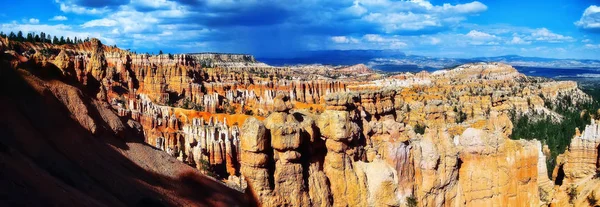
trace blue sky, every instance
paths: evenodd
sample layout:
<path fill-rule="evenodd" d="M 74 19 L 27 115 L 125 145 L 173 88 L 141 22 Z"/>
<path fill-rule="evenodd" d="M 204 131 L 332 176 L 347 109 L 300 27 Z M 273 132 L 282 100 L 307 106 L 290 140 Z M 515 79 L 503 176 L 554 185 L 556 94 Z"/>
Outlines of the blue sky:
<path fill-rule="evenodd" d="M 600 0 L 498 0 L 494 1 L 432 0 L 414 0 L 410 1 L 392 0 L 296 0 L 292 1 L 276 0 L 100 0 L 20 0 L 5 4 L 0 9 L 0 30 L 6 33 L 11 31 L 42 32 L 58 36 L 97 37 L 107 44 L 142 52 L 157 52 L 161 50 L 172 53 L 201 52 L 207 51 L 220 52 L 249 53 L 262 57 L 292 57 L 302 51 L 313 50 L 382 49 L 397 50 L 410 54 L 440 57 L 471 57 L 507 55 L 511 54 L 541 57 L 600 59 Z"/>

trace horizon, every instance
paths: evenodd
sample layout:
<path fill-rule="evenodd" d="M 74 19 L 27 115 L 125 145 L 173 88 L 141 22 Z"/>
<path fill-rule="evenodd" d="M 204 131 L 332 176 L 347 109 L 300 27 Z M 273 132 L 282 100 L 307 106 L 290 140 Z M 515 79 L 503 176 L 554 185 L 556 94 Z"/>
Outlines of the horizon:
<path fill-rule="evenodd" d="M 142 53 L 158 53 L 159 49 L 167 53 L 198 53 L 207 52 L 241 54 L 250 54 L 258 58 L 293 58 L 306 52 L 336 50 L 383 50 L 398 51 L 408 55 L 442 58 L 463 58 L 494 57 L 514 55 L 525 57 L 595 60 L 600 60 L 600 1 L 573 1 L 496 1 L 431 0 L 394 1 L 390 0 L 370 1 L 303 2 L 296 4 L 287 4 L 281 1 L 183 0 L 148 1 L 144 0 L 118 1 L 72 0 L 26 0 L 12 3 L 0 10 L 0 31 L 5 33 L 22 31 L 26 34 L 30 32 L 77 38 L 96 37 L 105 44 Z M 31 8 L 26 10 L 17 8 Z"/>

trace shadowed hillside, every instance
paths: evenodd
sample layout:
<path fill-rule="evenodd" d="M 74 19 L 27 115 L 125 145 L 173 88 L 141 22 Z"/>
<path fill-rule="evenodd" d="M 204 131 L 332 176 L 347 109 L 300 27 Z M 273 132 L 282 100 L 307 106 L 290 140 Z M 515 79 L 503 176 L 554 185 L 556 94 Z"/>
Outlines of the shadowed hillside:
<path fill-rule="evenodd" d="M 60 73 L 57 68 L 50 64 L 38 64 L 31 61 L 15 61 L 14 56 L 3 53 L 0 62 L 0 130 L 0 202 L 12 206 L 45 206 L 49 205 L 64 206 L 247 206 L 246 200 L 243 194 L 201 174 L 196 170 L 178 161 L 164 152 L 153 148 L 144 143 L 140 133 L 130 127 L 126 120 L 122 120 L 102 102 L 90 98 L 77 82 L 64 80 L 55 75 Z"/>

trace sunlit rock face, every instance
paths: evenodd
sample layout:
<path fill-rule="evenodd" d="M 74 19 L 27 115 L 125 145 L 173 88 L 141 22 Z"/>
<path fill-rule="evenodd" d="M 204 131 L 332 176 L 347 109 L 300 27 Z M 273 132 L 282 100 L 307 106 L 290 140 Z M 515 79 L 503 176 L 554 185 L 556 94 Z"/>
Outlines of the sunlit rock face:
<path fill-rule="evenodd" d="M 224 182 L 249 196 L 260 206 L 402 206 L 416 202 L 420 206 L 514 206 L 569 205 L 568 190 L 571 184 L 577 184 L 581 193 L 574 202 L 581 205 L 598 184 L 593 177 L 597 174 L 598 158 L 598 128 L 595 121 L 574 138 L 567 152 L 561 156 L 552 180 L 547 175 L 543 143 L 536 141 L 510 140 L 512 129 L 511 116 L 532 116 L 547 115 L 559 122 L 563 117 L 546 106 L 568 100 L 573 104 L 589 102 L 590 98 L 573 82 L 527 77 L 508 65 L 500 63 L 475 63 L 430 73 L 381 74 L 362 65 L 344 67 L 309 66 L 273 67 L 256 61 L 252 56 L 227 54 L 165 54 L 159 55 L 137 54 L 104 45 L 95 39 L 80 45 L 21 45 L 38 51 L 49 49 L 51 55 L 14 55 L 56 67 L 60 78 L 93 94 L 95 100 L 107 110 L 113 110 L 118 116 L 106 116 L 99 119 L 76 100 L 82 93 L 68 88 L 51 90 L 85 129 L 97 135 L 108 129 L 119 135 L 127 127 L 135 129 L 146 144 Z M 2 42 L 0 50 L 6 50 L 6 43 Z"/>

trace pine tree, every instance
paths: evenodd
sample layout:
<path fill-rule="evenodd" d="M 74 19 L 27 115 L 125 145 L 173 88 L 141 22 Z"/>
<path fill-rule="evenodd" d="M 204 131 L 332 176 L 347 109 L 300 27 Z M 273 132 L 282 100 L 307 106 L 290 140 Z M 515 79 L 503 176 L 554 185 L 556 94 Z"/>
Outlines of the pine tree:
<path fill-rule="evenodd" d="M 162 55 L 163 53 L 163 51 L 161 49 L 159 52 L 159 55 Z"/>
<path fill-rule="evenodd" d="M 36 34 L 34 38 L 34 40 L 36 43 L 41 42 L 40 36 Z"/>
<path fill-rule="evenodd" d="M 60 43 L 58 38 L 55 36 L 53 38 L 52 44 L 59 44 Z"/>
<path fill-rule="evenodd" d="M 66 42 L 63 36 L 61 36 L 60 39 L 59 44 L 63 45 L 63 44 L 67 43 Z"/>
<path fill-rule="evenodd" d="M 66 44 L 72 44 L 72 43 L 69 37 L 67 37 L 66 42 Z"/>
<path fill-rule="evenodd" d="M 76 44 L 78 43 L 78 38 L 76 37 L 74 37 L 73 43 Z"/>
<path fill-rule="evenodd" d="M 51 35 L 48 34 L 46 38 L 46 43 L 52 43 L 52 39 Z"/>
<path fill-rule="evenodd" d="M 16 40 L 16 36 L 17 37 L 14 32 L 10 31 L 12 32 L 9 34 L 9 40 Z"/>
<path fill-rule="evenodd" d="M 28 33 L 27 36 L 26 41 L 29 42 L 33 42 L 33 37 L 32 33 Z"/>
<path fill-rule="evenodd" d="M 5 37 L 7 36 L 1 31 L 0 32 L 0 37 L 4 38 Z"/>
<path fill-rule="evenodd" d="M 17 34 L 17 41 L 22 42 L 25 40 L 25 39 L 22 32 L 20 30 Z"/>

